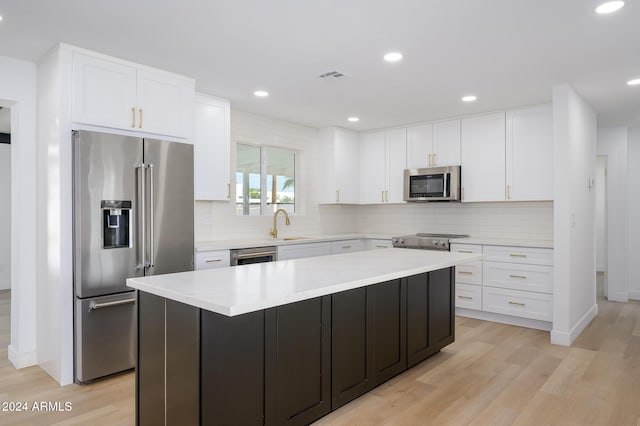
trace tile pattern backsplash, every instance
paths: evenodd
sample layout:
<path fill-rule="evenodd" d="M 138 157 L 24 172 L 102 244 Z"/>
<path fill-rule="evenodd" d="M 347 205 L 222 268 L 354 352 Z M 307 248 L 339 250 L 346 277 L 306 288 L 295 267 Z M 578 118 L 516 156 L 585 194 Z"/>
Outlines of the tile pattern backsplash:
<path fill-rule="evenodd" d="M 291 217 L 291 226 L 285 227 L 283 218 L 278 218 L 280 236 L 293 236 L 342 233 L 351 232 L 395 234 L 399 235 L 425 232 L 467 234 L 478 237 L 517 238 L 544 240 L 553 239 L 553 202 L 477 203 L 421 203 L 353 206 L 345 205 L 317 205 L 318 173 L 318 129 L 239 111 L 231 110 L 231 153 L 232 175 L 235 175 L 235 141 L 292 149 L 300 152 L 297 185 L 298 213 Z M 197 201 L 195 211 L 195 238 L 197 242 L 221 239 L 268 238 L 268 233 L 272 226 L 272 216 L 237 216 L 233 202 Z"/>

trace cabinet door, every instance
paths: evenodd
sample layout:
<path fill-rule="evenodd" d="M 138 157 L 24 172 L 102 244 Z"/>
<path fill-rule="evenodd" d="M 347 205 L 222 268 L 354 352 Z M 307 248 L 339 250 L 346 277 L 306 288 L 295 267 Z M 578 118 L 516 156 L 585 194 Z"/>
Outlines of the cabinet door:
<path fill-rule="evenodd" d="M 287 245 L 277 247 L 277 260 L 285 260 L 330 255 L 331 253 L 331 243 L 327 242 L 322 242 L 318 243 L 310 243 Z"/>
<path fill-rule="evenodd" d="M 331 303 L 330 296 L 326 296 L 285 305 L 266 310 L 265 345 L 265 424 L 292 425 L 306 425 L 316 420 L 329 412 L 331 408 L 330 400 L 331 396 L 331 317 Z M 243 424 L 236 420 L 230 424 Z"/>
<path fill-rule="evenodd" d="M 410 127 L 407 130 L 407 143 L 406 168 L 425 168 L 433 165 L 432 145 L 433 137 L 433 126 L 430 124 L 425 125 Z"/>
<path fill-rule="evenodd" d="M 371 299 L 371 334 L 373 341 L 373 378 L 375 386 L 393 377 L 406 369 L 406 293 L 406 286 L 402 284 L 400 279 L 367 287 L 367 297 Z"/>
<path fill-rule="evenodd" d="M 264 340 L 265 320 L 264 310 L 232 317 L 223 316 L 206 310 L 201 310 L 201 425 L 224 425 L 228 424 L 259 425 L 264 424 L 264 356 L 265 344 Z"/>
<path fill-rule="evenodd" d="M 195 101 L 194 167 L 195 180 L 194 185 L 195 200 L 230 200 L 230 107 L 228 101 L 198 94 Z"/>
<path fill-rule="evenodd" d="M 505 201 L 505 113 L 495 113 L 461 120 L 462 178 L 462 191 L 463 201 Z"/>
<path fill-rule="evenodd" d="M 506 112 L 506 166 L 507 200 L 520 201 L 553 200 L 553 143 L 552 110 L 550 105 Z"/>
<path fill-rule="evenodd" d="M 353 240 L 340 240 L 331 242 L 331 254 L 337 254 L 353 252 L 365 250 L 365 242 L 361 239 L 355 239 Z"/>
<path fill-rule="evenodd" d="M 216 251 L 201 251 L 195 253 L 195 270 L 199 270 L 219 268 L 226 267 L 230 266 L 230 250 L 218 250 Z"/>
<path fill-rule="evenodd" d="M 73 122 L 123 129 L 132 130 L 137 123 L 135 115 L 136 99 L 136 68 L 126 65 L 77 53 L 73 54 Z"/>
<path fill-rule="evenodd" d="M 386 140 L 386 180 L 387 182 L 385 196 L 385 202 L 398 203 L 403 203 L 404 171 L 406 167 L 406 129 L 395 129 L 385 132 Z"/>
<path fill-rule="evenodd" d="M 189 137 L 189 118 L 193 115 L 194 97 L 194 85 L 188 79 L 165 72 L 146 68 L 139 68 L 137 75 L 137 94 L 138 120 L 135 127 L 141 131 L 179 137 Z"/>
<path fill-rule="evenodd" d="M 455 336 L 455 322 L 454 314 L 455 310 L 454 289 L 454 280 L 455 268 L 448 268 L 429 272 L 429 333 L 432 340 L 431 342 L 432 348 L 438 351 L 449 344 L 454 342 Z"/>
<path fill-rule="evenodd" d="M 334 154 L 336 187 L 337 195 L 336 199 L 338 203 L 358 204 L 359 200 L 359 157 L 358 138 L 356 133 L 340 129 L 336 129 L 335 136 L 335 150 Z"/>
<path fill-rule="evenodd" d="M 439 166 L 461 165 L 461 143 L 460 120 L 451 120 L 433 124 L 433 154 L 434 152 L 433 163 L 434 166 Z"/>
<path fill-rule="evenodd" d="M 360 182 L 362 183 L 360 189 L 360 204 L 376 204 L 383 203 L 386 189 L 385 173 L 386 167 L 386 149 L 385 132 L 376 132 L 362 135 L 359 141 L 360 147 Z"/>
<path fill-rule="evenodd" d="M 370 323 L 372 318 L 370 314 L 372 299 L 368 299 L 366 288 L 360 288 L 333 294 L 332 299 L 332 409 L 334 410 L 374 388 L 373 371 L 373 341 L 370 335 L 371 328 Z"/>

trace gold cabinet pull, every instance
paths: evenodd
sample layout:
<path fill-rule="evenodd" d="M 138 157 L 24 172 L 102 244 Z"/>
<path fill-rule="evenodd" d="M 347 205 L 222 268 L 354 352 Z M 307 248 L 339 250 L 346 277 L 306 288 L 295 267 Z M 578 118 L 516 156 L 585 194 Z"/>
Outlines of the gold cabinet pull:
<path fill-rule="evenodd" d="M 384 199 L 384 190 L 382 190 L 381 193 L 381 202 L 382 202 L 386 201 Z"/>
<path fill-rule="evenodd" d="M 230 199 L 230 183 L 227 183 L 227 199 Z"/>
<path fill-rule="evenodd" d="M 385 202 L 388 202 L 388 190 L 383 191 L 385 192 Z"/>
<path fill-rule="evenodd" d="M 339 190 L 336 190 L 336 202 L 339 202 Z"/>
<path fill-rule="evenodd" d="M 511 274 L 510 277 L 513 278 L 526 279 L 527 277 L 528 276 L 520 275 Z"/>
<path fill-rule="evenodd" d="M 341 247 L 344 249 L 348 249 L 352 247 L 351 245 L 346 245 Z"/>
<path fill-rule="evenodd" d="M 220 262 L 223 260 L 221 259 L 209 259 L 204 262 L 208 263 Z"/>
<path fill-rule="evenodd" d="M 468 253 L 472 254 L 474 252 L 471 250 L 458 250 L 459 253 Z"/>
<path fill-rule="evenodd" d="M 135 128 L 136 122 L 136 114 L 135 107 L 133 107 L 131 108 L 132 116 L 132 128 Z"/>
<path fill-rule="evenodd" d="M 432 157 L 433 155 L 431 152 L 428 156 L 428 162 L 429 166 L 432 166 L 433 165 L 432 161 Z"/>
<path fill-rule="evenodd" d="M 510 256 L 513 257 L 526 258 L 527 256 L 527 254 L 511 253 Z"/>
<path fill-rule="evenodd" d="M 433 165 L 436 166 L 437 164 L 437 153 L 433 153 Z"/>
<path fill-rule="evenodd" d="M 511 185 L 507 185 L 507 199 L 511 199 Z"/>
<path fill-rule="evenodd" d="M 142 128 L 143 126 L 143 111 L 141 107 L 139 110 L 139 128 Z"/>
<path fill-rule="evenodd" d="M 458 273 L 461 274 L 472 275 L 473 273 L 474 272 L 468 271 L 460 271 L 459 269 Z"/>
<path fill-rule="evenodd" d="M 388 246 L 384 245 L 376 245 L 377 248 L 388 248 Z"/>
<path fill-rule="evenodd" d="M 473 297 L 465 296 L 463 296 L 459 295 L 458 298 L 462 299 L 466 299 L 471 300 L 473 299 Z"/>
<path fill-rule="evenodd" d="M 526 307 L 525 303 L 516 302 L 512 301 L 507 302 L 511 305 L 515 305 L 524 307 L 525 305 Z"/>

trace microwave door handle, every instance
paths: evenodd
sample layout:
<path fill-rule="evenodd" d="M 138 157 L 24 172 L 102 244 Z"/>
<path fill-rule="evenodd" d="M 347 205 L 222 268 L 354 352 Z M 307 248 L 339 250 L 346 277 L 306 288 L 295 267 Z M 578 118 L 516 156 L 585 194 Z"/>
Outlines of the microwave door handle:
<path fill-rule="evenodd" d="M 447 198 L 449 179 L 449 173 L 444 173 L 444 177 L 443 194 L 443 198 Z"/>

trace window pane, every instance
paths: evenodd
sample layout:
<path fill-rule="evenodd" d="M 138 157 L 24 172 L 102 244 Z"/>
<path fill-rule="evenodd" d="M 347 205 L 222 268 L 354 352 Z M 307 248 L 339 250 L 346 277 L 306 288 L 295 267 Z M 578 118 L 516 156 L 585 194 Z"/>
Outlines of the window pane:
<path fill-rule="evenodd" d="M 267 167 L 266 192 L 267 210 L 266 214 L 274 212 L 281 207 L 290 213 L 295 213 L 295 153 L 291 151 L 271 148 L 262 148 L 265 150 Z"/>
<path fill-rule="evenodd" d="M 238 215 L 261 215 L 261 209 L 260 147 L 237 143 L 236 148 L 236 209 Z"/>

